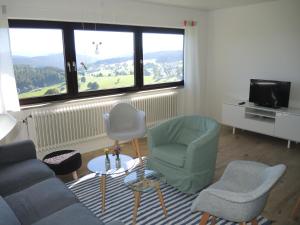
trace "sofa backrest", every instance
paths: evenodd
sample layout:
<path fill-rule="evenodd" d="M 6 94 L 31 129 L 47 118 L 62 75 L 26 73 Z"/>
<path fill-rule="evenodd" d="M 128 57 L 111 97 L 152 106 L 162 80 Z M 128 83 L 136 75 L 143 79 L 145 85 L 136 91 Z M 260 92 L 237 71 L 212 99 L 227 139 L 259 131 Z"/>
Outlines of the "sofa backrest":
<path fill-rule="evenodd" d="M 217 128 L 218 124 L 212 119 L 207 117 L 195 116 L 183 116 L 173 122 L 177 121 L 176 122 L 173 126 L 177 128 L 177 133 L 174 137 L 173 142 L 175 142 L 179 144 L 188 145 L 196 139 L 210 131 Z M 172 131 L 175 132 L 175 130 Z"/>

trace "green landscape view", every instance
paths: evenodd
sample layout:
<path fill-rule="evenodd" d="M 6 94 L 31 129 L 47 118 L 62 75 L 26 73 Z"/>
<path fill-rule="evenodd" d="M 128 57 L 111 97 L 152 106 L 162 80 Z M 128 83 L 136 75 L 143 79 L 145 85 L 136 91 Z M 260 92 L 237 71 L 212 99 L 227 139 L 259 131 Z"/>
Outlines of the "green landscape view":
<path fill-rule="evenodd" d="M 20 99 L 62 94 L 68 92 L 64 52 L 63 31 L 60 29 L 36 29 L 10 28 L 10 35 L 14 69 L 18 91 Z M 77 65 L 76 72 L 78 83 L 78 92 L 86 92 L 100 90 L 132 87 L 135 85 L 134 70 L 134 32 L 80 30 L 74 30 L 76 62 Z M 168 82 L 181 81 L 183 78 L 183 35 L 178 34 L 143 33 L 142 39 L 143 51 L 143 75 L 144 85 L 158 84 Z"/>
<path fill-rule="evenodd" d="M 20 99 L 35 97 L 50 95 L 62 94 L 67 92 L 64 65 L 56 62 L 64 56 L 57 54 L 48 56 L 34 57 L 14 56 L 13 61 L 19 95 Z M 134 75 L 133 60 L 129 57 L 115 58 L 96 61 L 87 65 L 81 60 L 77 69 L 79 92 L 99 90 L 109 89 L 134 86 Z M 183 72 L 182 51 L 165 51 L 146 54 L 144 62 L 144 85 L 169 82 L 182 80 Z M 85 56 L 80 56 L 80 59 L 85 59 Z M 47 66 L 43 65 L 46 60 Z"/>

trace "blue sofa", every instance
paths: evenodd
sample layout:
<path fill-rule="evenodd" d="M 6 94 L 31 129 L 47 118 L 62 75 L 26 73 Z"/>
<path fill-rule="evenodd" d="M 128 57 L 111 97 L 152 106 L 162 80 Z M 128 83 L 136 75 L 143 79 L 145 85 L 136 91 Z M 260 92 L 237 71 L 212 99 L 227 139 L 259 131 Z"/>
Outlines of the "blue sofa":
<path fill-rule="evenodd" d="M 76 197 L 65 185 L 62 181 L 55 177 L 54 172 L 43 163 L 36 158 L 36 152 L 34 144 L 30 141 L 24 141 L 22 142 L 0 146 L 0 225 L 105 225 L 102 221 L 93 215 L 85 206 L 80 203 Z M 106 225 L 122 225 L 123 223 L 114 220 Z"/>

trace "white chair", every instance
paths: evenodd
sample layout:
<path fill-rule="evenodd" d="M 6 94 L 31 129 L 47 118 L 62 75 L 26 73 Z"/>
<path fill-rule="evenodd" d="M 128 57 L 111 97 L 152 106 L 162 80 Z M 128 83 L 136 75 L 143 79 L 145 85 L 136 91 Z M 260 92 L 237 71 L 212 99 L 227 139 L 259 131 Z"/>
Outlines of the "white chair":
<path fill-rule="evenodd" d="M 119 144 L 119 141 L 131 140 L 132 145 L 136 152 L 137 158 L 138 156 L 141 162 L 141 157 L 138 139 L 144 136 L 146 132 L 145 113 L 136 109 L 128 103 L 118 103 L 113 107 L 109 113 L 104 113 L 103 115 L 106 131 L 109 138 L 115 140 L 115 146 Z"/>
<path fill-rule="evenodd" d="M 215 217 L 223 218 L 223 219 L 234 222 L 238 222 L 243 225 L 247 222 L 251 221 L 252 225 L 257 225 L 258 223 L 256 219 L 261 213 L 266 203 L 269 192 L 284 172 L 286 168 L 286 166 L 282 164 L 274 166 L 269 166 L 261 163 L 249 161 L 242 161 L 239 160 L 230 162 L 220 180 L 203 190 L 195 200 L 192 205 L 191 210 L 193 211 L 200 211 L 204 212 L 200 221 L 200 225 L 205 225 L 207 222 L 210 216 L 212 216 L 212 221 L 215 221 Z"/>

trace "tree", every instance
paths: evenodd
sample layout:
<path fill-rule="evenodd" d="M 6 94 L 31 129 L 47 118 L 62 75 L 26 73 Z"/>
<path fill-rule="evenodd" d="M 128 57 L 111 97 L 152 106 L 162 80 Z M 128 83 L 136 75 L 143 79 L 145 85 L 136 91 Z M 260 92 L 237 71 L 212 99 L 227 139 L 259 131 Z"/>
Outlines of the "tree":
<path fill-rule="evenodd" d="M 81 77 L 81 82 L 84 83 L 86 82 L 86 78 L 85 77 Z"/>
<path fill-rule="evenodd" d="M 59 94 L 60 93 L 58 89 L 56 88 L 51 88 L 47 90 L 44 95 L 52 95 Z"/>
<path fill-rule="evenodd" d="M 90 90 L 98 90 L 100 86 L 99 85 L 97 82 L 89 82 L 87 86 Z"/>
<path fill-rule="evenodd" d="M 22 93 L 27 92 L 36 89 L 51 86 L 65 81 L 65 72 L 62 70 L 58 68 L 52 67 L 42 67 L 36 68 L 29 65 L 16 64 L 15 66 L 14 64 L 14 70 L 16 78 L 17 86 L 19 89 L 21 94 Z"/>

